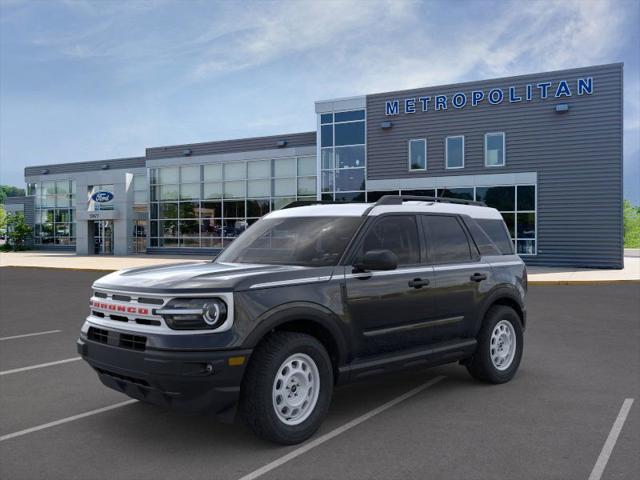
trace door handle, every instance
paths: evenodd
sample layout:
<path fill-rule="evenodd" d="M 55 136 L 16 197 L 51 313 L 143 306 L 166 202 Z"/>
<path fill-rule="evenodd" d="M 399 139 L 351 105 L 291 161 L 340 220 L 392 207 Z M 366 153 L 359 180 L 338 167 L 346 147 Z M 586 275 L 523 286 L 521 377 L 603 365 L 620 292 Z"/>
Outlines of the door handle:
<path fill-rule="evenodd" d="M 418 289 L 423 287 L 429 285 L 430 281 L 427 279 L 415 278 L 417 279 L 410 280 L 408 283 L 409 287 L 415 288 Z"/>
<path fill-rule="evenodd" d="M 487 275 L 482 273 L 473 273 L 470 278 L 472 281 L 479 282 L 487 279 Z"/>

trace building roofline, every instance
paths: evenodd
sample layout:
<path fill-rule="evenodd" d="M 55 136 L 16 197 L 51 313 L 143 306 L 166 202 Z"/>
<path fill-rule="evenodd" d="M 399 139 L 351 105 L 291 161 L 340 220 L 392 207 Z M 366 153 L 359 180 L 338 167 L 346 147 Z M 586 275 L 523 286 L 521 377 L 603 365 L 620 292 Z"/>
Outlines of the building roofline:
<path fill-rule="evenodd" d="M 28 166 L 24 168 L 24 173 L 25 177 L 30 176 L 35 176 L 60 173 L 67 173 L 89 171 L 117 169 L 138 168 L 145 166 L 146 157 L 123 157 L 110 159 L 63 163 L 56 163 L 45 165 L 38 165 Z"/>
<path fill-rule="evenodd" d="M 316 131 L 287 133 L 265 136 L 253 137 L 205 142 L 181 144 L 146 148 L 145 151 L 147 160 L 166 158 L 184 157 L 228 153 L 234 153 L 246 151 L 267 150 L 281 148 L 291 148 L 316 145 Z"/>

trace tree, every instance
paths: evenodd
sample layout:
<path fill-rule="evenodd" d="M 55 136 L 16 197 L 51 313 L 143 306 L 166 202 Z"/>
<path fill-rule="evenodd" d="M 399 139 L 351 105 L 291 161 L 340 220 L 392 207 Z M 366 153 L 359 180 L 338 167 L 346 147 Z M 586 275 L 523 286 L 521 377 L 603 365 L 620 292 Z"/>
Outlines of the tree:
<path fill-rule="evenodd" d="M 0 231 L 3 232 L 6 227 L 6 223 L 7 219 L 6 213 L 1 204 L 0 206 Z"/>
<path fill-rule="evenodd" d="M 640 207 L 631 205 L 633 204 L 628 200 L 624 200 L 623 208 L 624 222 L 624 244 L 625 248 L 640 248 Z"/>
<path fill-rule="evenodd" d="M 21 212 L 17 212 L 7 216 L 7 231 L 8 243 L 14 251 L 25 249 L 27 239 L 32 232 L 31 228 L 25 221 L 24 214 Z"/>
<path fill-rule="evenodd" d="M 25 196 L 25 190 L 21 188 L 16 187 L 7 185 L 0 185 L 0 203 L 4 204 L 7 197 Z"/>

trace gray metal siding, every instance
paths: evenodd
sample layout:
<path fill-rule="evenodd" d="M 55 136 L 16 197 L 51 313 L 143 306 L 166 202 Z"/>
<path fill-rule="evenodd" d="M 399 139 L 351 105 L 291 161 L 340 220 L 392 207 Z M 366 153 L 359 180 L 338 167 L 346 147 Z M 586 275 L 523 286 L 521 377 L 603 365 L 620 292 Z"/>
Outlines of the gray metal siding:
<path fill-rule="evenodd" d="M 525 258 L 530 265 L 580 266 L 621 268 L 623 264 L 622 195 L 622 100 L 623 72 L 622 63 L 438 87 L 371 95 L 367 97 L 367 161 L 368 179 L 401 178 L 504 173 L 535 171 L 538 175 L 538 199 L 537 222 L 538 256 Z M 576 77 L 593 76 L 594 90 L 592 95 L 555 98 L 539 99 L 535 88 L 533 101 L 509 104 L 508 97 L 500 105 L 490 105 L 485 101 L 478 106 L 456 109 L 451 106 L 445 111 L 433 111 L 433 96 L 450 95 L 461 91 L 469 95 L 470 90 L 502 87 L 506 94 L 508 86 L 517 86 L 521 92 L 526 84 L 549 81 L 568 80 L 574 89 Z M 506 133 L 506 167 L 484 167 L 484 133 L 501 131 Z M 465 135 L 465 169 L 445 170 L 445 136 Z M 429 112 L 421 112 L 419 102 L 416 114 L 404 114 L 401 101 L 399 116 L 385 116 L 385 101 L 423 96 L 432 96 Z M 427 172 L 412 172 L 408 170 L 407 141 L 414 138 L 427 138 Z M 569 113 L 559 114 L 553 110 L 557 103 L 569 103 Z M 381 122 L 389 120 L 394 124 L 390 130 L 380 129 Z"/>
<path fill-rule="evenodd" d="M 82 162 L 68 163 L 37 166 L 30 166 L 25 168 L 25 177 L 34 176 L 39 176 L 45 174 L 59 174 L 106 170 L 102 167 L 108 166 L 107 170 L 128 169 L 145 167 L 145 157 L 133 157 L 131 158 L 124 158 Z M 42 173 L 46 170 L 46 173 Z"/>
<path fill-rule="evenodd" d="M 278 147 L 278 142 L 283 140 L 287 142 L 286 147 L 293 147 L 312 146 L 316 144 L 316 132 L 305 132 L 301 133 L 282 134 L 271 136 L 259 137 L 200 143 L 148 148 L 146 150 L 146 159 L 157 159 L 183 156 L 186 149 L 191 150 L 190 156 L 226 153 L 242 152 L 274 149 Z"/>

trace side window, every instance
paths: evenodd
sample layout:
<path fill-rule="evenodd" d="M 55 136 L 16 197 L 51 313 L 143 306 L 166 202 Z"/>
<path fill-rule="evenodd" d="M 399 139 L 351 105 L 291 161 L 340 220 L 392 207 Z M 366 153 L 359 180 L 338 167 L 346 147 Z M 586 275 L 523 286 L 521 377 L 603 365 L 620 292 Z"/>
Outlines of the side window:
<path fill-rule="evenodd" d="M 506 226 L 502 220 L 478 219 L 477 222 L 495 244 L 503 255 L 508 255 L 513 254 L 513 245 L 508 233 Z"/>
<path fill-rule="evenodd" d="M 433 263 L 461 263 L 468 262 L 472 259 L 469 242 L 461 224 L 457 218 L 452 216 L 421 216 L 425 230 L 429 232 L 431 243 L 431 259 Z"/>
<path fill-rule="evenodd" d="M 365 252 L 372 250 L 384 249 L 391 250 L 398 258 L 398 265 L 407 265 L 419 263 L 420 254 L 419 256 L 420 246 L 415 216 L 389 216 L 378 219 L 371 229 L 366 232 L 364 240 L 358 256 L 361 259 Z"/>

